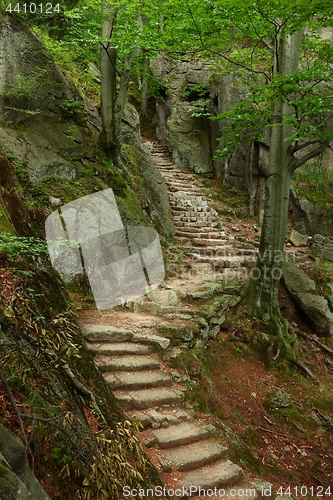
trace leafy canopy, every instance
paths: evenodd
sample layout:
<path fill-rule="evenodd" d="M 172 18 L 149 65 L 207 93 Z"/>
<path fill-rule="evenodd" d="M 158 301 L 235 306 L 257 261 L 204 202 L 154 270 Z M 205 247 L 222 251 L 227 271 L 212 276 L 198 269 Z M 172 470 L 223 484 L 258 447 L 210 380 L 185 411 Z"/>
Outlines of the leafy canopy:
<path fill-rule="evenodd" d="M 234 73 L 243 97 L 242 101 L 234 105 L 226 112 L 215 118 L 226 124 L 223 137 L 225 144 L 224 153 L 228 153 L 241 139 L 245 130 L 250 140 L 260 140 L 263 130 L 267 125 L 272 126 L 287 124 L 293 127 L 293 135 L 287 139 L 299 142 L 314 138 L 325 139 L 329 134 L 327 127 L 333 108 L 333 99 L 331 84 L 333 73 L 332 1 L 304 0 L 190 0 L 182 1 L 165 0 L 163 4 L 165 20 L 164 47 L 167 52 L 182 58 L 185 51 L 191 52 L 193 56 L 209 58 L 218 75 Z M 300 64 L 297 71 L 291 74 L 281 74 L 279 67 L 278 40 L 284 39 L 300 30 L 304 31 Z M 278 101 L 290 104 L 290 113 L 286 115 L 277 123 L 272 113 L 272 103 Z M 322 33 L 324 27 L 328 33 Z"/>

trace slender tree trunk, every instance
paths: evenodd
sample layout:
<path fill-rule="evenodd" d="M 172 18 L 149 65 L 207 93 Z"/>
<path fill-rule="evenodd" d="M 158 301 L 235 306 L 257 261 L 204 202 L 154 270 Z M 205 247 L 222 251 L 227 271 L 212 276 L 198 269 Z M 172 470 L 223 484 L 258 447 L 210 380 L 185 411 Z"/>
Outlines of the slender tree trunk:
<path fill-rule="evenodd" d="M 130 70 L 133 60 L 138 53 L 139 49 L 135 47 L 130 55 L 124 57 L 122 68 L 118 72 L 117 65 L 117 56 L 116 49 L 112 48 L 111 43 L 112 36 L 115 23 L 116 13 L 112 4 L 113 3 L 103 2 L 103 13 L 102 36 L 103 40 L 101 48 L 101 102 L 102 130 L 100 140 L 101 145 L 109 159 L 117 166 L 123 169 L 126 174 L 127 170 L 121 159 L 121 127 L 123 115 L 127 97 L 130 78 Z M 117 85 L 117 76 L 119 79 L 119 85 Z"/>
<path fill-rule="evenodd" d="M 145 55 L 145 51 L 143 51 L 142 63 L 143 69 L 142 79 L 141 96 L 141 100 L 140 115 L 142 116 L 146 116 L 148 111 L 148 83 L 149 65 L 150 61 L 148 57 Z"/>
<path fill-rule="evenodd" d="M 278 301 L 278 292 L 281 275 L 281 268 L 284 251 L 284 243 L 286 231 L 291 180 L 293 171 L 293 165 L 292 142 L 286 139 L 292 135 L 293 131 L 291 126 L 282 124 L 282 120 L 293 112 L 292 108 L 287 103 L 278 101 L 273 104 L 273 113 L 275 124 L 271 130 L 269 146 L 269 161 L 265 195 L 265 205 L 261 239 L 257 267 L 253 270 L 252 281 L 252 304 L 253 312 L 263 318 L 272 327 L 272 331 L 278 334 L 282 334 L 283 328 L 283 323 Z M 290 74 L 298 69 L 301 43 L 303 32 L 298 32 L 292 35 L 279 39 L 275 64 L 275 72 L 286 75 Z"/>
<path fill-rule="evenodd" d="M 117 80 L 116 57 L 116 51 L 110 45 L 114 23 L 114 18 L 115 14 L 111 5 L 107 3 L 103 3 L 103 16 L 102 33 L 103 41 L 101 47 L 101 104 L 102 130 L 100 139 L 101 145 L 106 154 L 107 158 L 114 162 L 117 158 L 117 151 L 120 147 L 114 116 L 115 116 L 115 104 L 117 96 Z"/>

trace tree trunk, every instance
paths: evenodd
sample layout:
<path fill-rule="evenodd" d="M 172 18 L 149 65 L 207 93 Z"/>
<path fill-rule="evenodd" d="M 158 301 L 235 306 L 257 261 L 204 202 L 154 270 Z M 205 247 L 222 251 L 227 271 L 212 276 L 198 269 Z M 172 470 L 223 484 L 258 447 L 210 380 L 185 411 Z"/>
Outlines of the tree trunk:
<path fill-rule="evenodd" d="M 101 145 L 107 156 L 112 162 L 116 166 L 123 169 L 126 175 L 128 170 L 121 160 L 121 127 L 123 115 L 127 97 L 130 77 L 130 69 L 133 61 L 139 50 L 136 46 L 129 56 L 125 56 L 123 62 L 123 66 L 118 72 L 117 67 L 117 54 L 115 49 L 110 46 L 115 20 L 115 11 L 112 3 L 103 2 L 103 13 L 102 36 L 103 40 L 101 48 L 101 102 L 102 130 L 100 140 Z M 119 78 L 119 86 L 117 86 L 117 75 Z"/>
<path fill-rule="evenodd" d="M 274 333 L 281 334 L 283 329 L 283 323 L 278 301 L 278 292 L 281 275 L 281 268 L 284 252 L 284 243 L 286 231 L 291 180 L 293 169 L 292 162 L 294 158 L 292 152 L 292 142 L 286 139 L 293 134 L 292 126 L 280 124 L 284 118 L 293 113 L 293 109 L 287 103 L 278 101 L 273 104 L 273 115 L 275 123 L 271 130 L 269 146 L 269 154 L 268 175 L 266 185 L 264 215 L 257 267 L 252 270 L 252 304 L 253 312 L 269 323 Z M 303 32 L 299 31 L 293 35 L 279 38 L 275 64 L 275 72 L 287 75 L 292 73 L 298 69 L 301 43 Z"/>
<path fill-rule="evenodd" d="M 112 34 L 114 19 L 114 13 L 112 8 L 108 3 L 103 3 L 103 13 L 104 15 L 102 27 L 102 34 L 103 40 L 101 48 L 101 105 L 102 129 L 100 141 L 102 147 L 105 152 L 108 159 L 114 162 L 117 161 L 118 151 L 120 157 L 120 143 L 117 134 L 115 119 L 115 106 L 117 95 L 117 89 L 116 78 L 117 74 L 116 65 L 116 50 L 110 46 L 110 42 Z"/>
<path fill-rule="evenodd" d="M 146 117 L 148 112 L 148 83 L 149 65 L 150 61 L 148 57 L 145 55 L 145 51 L 143 51 L 142 64 L 143 71 L 142 74 L 141 100 L 140 115 L 144 117 Z"/>

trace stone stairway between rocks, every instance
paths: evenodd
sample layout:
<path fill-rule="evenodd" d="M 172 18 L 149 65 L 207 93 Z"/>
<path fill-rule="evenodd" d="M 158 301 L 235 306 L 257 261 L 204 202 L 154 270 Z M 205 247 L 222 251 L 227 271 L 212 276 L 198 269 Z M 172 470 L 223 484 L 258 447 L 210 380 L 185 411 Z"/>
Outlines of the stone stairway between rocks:
<path fill-rule="evenodd" d="M 181 382 L 183 377 L 177 372 L 171 370 L 162 360 L 158 353 L 164 353 L 171 340 L 158 335 L 143 333 L 143 329 L 135 332 L 122 327 L 103 325 L 87 325 L 83 328 L 88 347 L 95 357 L 95 361 L 117 401 L 130 419 L 139 421 L 143 428 L 138 437 L 144 448 L 154 449 L 155 462 L 163 468 L 165 485 L 170 488 L 201 488 L 205 490 L 226 487 L 239 482 L 243 476 L 242 469 L 228 459 L 227 448 L 220 443 L 215 435 L 215 427 L 206 425 L 194 419 L 191 410 L 184 410 L 186 392 Z M 178 480 L 175 485 L 175 472 Z M 191 494 L 195 496 L 194 489 Z"/>
<path fill-rule="evenodd" d="M 146 142 L 151 152 L 154 163 L 163 176 L 167 185 L 173 220 L 176 230 L 177 244 L 188 258 L 192 268 L 199 271 L 194 278 L 192 274 L 172 279 L 147 302 L 138 300 L 125 310 L 110 315 L 110 324 L 86 324 L 83 329 L 87 345 L 113 394 L 129 419 L 140 422 L 142 429 L 137 435 L 148 456 L 161 472 L 166 488 L 172 490 L 184 488 L 185 495 L 173 497 L 185 499 L 193 495 L 199 500 L 206 498 L 232 498 L 236 500 L 243 498 L 245 489 L 252 489 L 251 498 L 261 498 L 261 488 L 267 488 L 267 483 L 245 477 L 242 469 L 228 458 L 228 450 L 218 438 L 214 426 L 206 424 L 204 416 L 199 419 L 195 418 L 192 408 L 186 401 L 186 381 L 182 375 L 168 365 L 167 360 L 172 350 L 165 328 L 176 341 L 176 345 L 205 345 L 209 338 L 215 338 L 219 331 L 229 309 L 239 302 L 239 284 L 233 281 L 233 270 L 237 272 L 237 276 L 255 261 L 257 247 L 247 243 L 238 248 L 236 238 L 227 236 L 227 230 L 201 190 L 195 174 L 184 172 L 171 162 L 168 153 L 156 143 Z M 169 293 L 178 303 L 172 306 L 161 303 Z M 193 322 L 199 336 L 197 340 L 188 330 Z M 206 301 L 222 293 L 220 300 L 207 306 Z M 224 489 L 225 495 L 211 493 L 214 488 Z M 202 299 L 206 305 L 206 317 L 200 306 Z M 186 317 L 186 335 L 180 335 Z M 198 494 L 199 488 L 209 492 L 208 496 Z M 191 305 L 182 302 L 189 296 Z M 231 282 L 229 275 L 226 271 L 231 271 Z"/>
<path fill-rule="evenodd" d="M 228 237 L 226 227 L 221 221 L 216 211 L 209 205 L 209 201 L 198 186 L 199 176 L 182 170 L 171 161 L 168 151 L 156 142 L 146 141 L 145 144 L 151 152 L 153 163 L 163 176 L 167 186 L 173 221 L 178 245 L 191 259 L 195 268 L 203 273 L 208 272 L 218 272 L 226 268 L 237 268 L 241 269 L 254 263 L 256 259 L 257 249 L 250 244 L 242 245 L 242 249 L 236 246 L 234 237 Z"/>

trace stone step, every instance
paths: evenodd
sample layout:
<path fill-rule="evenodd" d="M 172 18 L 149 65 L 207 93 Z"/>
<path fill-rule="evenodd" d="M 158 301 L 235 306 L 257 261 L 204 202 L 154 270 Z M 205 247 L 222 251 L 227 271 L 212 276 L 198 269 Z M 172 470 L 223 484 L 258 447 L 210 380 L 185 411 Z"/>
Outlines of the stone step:
<path fill-rule="evenodd" d="M 226 458 L 227 448 L 221 445 L 216 441 L 206 440 L 195 443 L 179 447 L 178 449 L 167 450 L 165 453 L 165 457 L 177 470 L 182 471 L 189 470 L 204 466 L 218 459 Z"/>
<path fill-rule="evenodd" d="M 93 343 L 88 343 L 87 346 L 90 351 L 103 355 L 117 356 L 130 355 L 141 355 L 150 354 L 152 351 L 152 346 L 145 344 L 126 342 L 103 342 L 99 343 L 95 342 Z"/>
<path fill-rule="evenodd" d="M 172 212 L 172 216 L 208 216 L 212 213 L 208 210 L 205 209 L 208 207 L 201 208 L 203 207 L 199 207 L 199 210 L 194 207 L 179 207 L 179 209 L 173 209 Z"/>
<path fill-rule="evenodd" d="M 171 187 L 171 192 L 174 192 L 174 190 L 179 191 L 185 191 L 183 190 L 190 192 L 192 196 L 194 196 L 192 195 L 198 196 L 202 195 L 202 192 L 196 187 L 192 185 L 189 185 L 191 181 L 185 180 L 187 181 L 178 181 L 178 182 L 173 179 L 169 179 L 165 178 L 165 182 L 170 189 Z"/>
<path fill-rule="evenodd" d="M 189 228 L 194 228 L 198 230 L 198 232 L 200 232 L 207 226 L 207 222 L 189 222 L 179 221 L 175 221 L 174 224 L 177 228 L 182 227 L 186 228 L 186 230 Z M 210 228 L 219 226 L 217 222 L 210 222 L 209 224 Z"/>
<path fill-rule="evenodd" d="M 248 256 L 240 256 L 236 255 L 221 257 L 207 256 L 203 256 L 197 253 L 193 252 L 193 256 L 197 263 L 209 263 L 213 264 L 216 268 L 231 267 L 229 268 L 237 267 L 241 267 L 245 265 L 249 265 L 256 262 L 255 258 Z"/>
<path fill-rule="evenodd" d="M 182 235 L 186 233 L 192 233 L 192 236 L 190 237 L 197 237 L 197 234 L 206 234 L 201 232 L 202 231 L 206 228 L 204 227 L 200 228 L 194 227 L 187 228 L 181 227 L 177 227 L 176 232 L 176 234 Z M 212 228 L 207 228 L 206 227 L 207 231 L 212 230 Z M 216 231 L 218 231 L 217 228 Z"/>
<path fill-rule="evenodd" d="M 160 172 L 163 176 L 166 175 L 172 175 L 174 174 L 176 175 L 180 172 L 176 169 L 175 169 L 174 165 L 166 163 L 155 163 L 155 166 Z"/>
<path fill-rule="evenodd" d="M 223 258 L 229 258 L 229 256 L 235 255 L 234 249 L 232 246 L 228 245 L 208 247 L 204 246 L 194 246 L 183 245 L 185 246 L 180 246 L 181 250 L 186 253 L 192 253 L 202 255 L 209 257 L 211 256 Z"/>
<path fill-rule="evenodd" d="M 163 176 L 164 176 L 165 180 L 169 184 L 179 185 L 183 186 L 187 188 L 193 188 L 199 191 L 199 187 L 194 183 L 194 179 L 193 176 L 189 175 L 180 174 L 176 172 L 171 172 L 169 173 L 165 172 Z M 200 189 L 200 193 L 202 196 L 202 193 Z"/>
<path fill-rule="evenodd" d="M 216 233 L 197 233 L 196 231 L 190 232 L 186 231 L 186 229 L 182 231 L 180 227 L 176 232 L 176 236 L 181 237 L 193 239 L 194 238 L 205 238 L 207 237 L 215 239 L 220 239 L 221 237 L 221 233 L 217 230 L 216 229 Z M 227 239 L 226 242 L 228 241 Z"/>
<path fill-rule="evenodd" d="M 138 355 L 136 356 L 125 356 L 117 357 L 103 356 L 99 356 L 95 358 L 95 362 L 99 368 L 102 372 L 117 371 L 140 371 L 154 369 L 158 369 L 160 366 L 159 360 L 151 356 L 142 356 Z"/>
<path fill-rule="evenodd" d="M 194 206 L 203 207 L 207 207 L 208 205 L 208 201 L 206 197 L 202 195 L 192 195 L 190 192 L 186 197 L 186 191 L 181 191 L 183 192 L 171 193 L 170 194 L 170 198 L 180 202 L 180 206 L 182 206 L 184 201 L 185 202 L 189 202 L 193 204 Z"/>
<path fill-rule="evenodd" d="M 216 215 L 214 211 L 208 206 L 197 206 L 199 207 L 193 206 L 189 206 L 185 207 L 183 206 L 180 206 L 172 208 L 172 212 L 175 213 L 176 211 L 178 215 L 181 215 L 180 211 L 181 212 L 188 211 L 198 213 L 210 213 L 214 215 Z"/>
<path fill-rule="evenodd" d="M 191 223 L 199 223 L 199 224 L 203 223 L 205 227 L 206 226 L 209 226 L 210 223 L 215 221 L 216 219 L 208 215 L 202 214 L 204 215 L 198 216 L 186 216 L 188 215 L 180 216 L 173 216 L 173 221 L 174 223 L 178 222 Z"/>
<path fill-rule="evenodd" d="M 179 389 L 174 389 L 162 387 L 160 388 L 152 388 L 134 391 L 135 390 L 126 392 L 122 391 L 116 391 L 113 393 L 120 405 L 125 411 L 127 410 L 144 409 L 154 407 L 160 407 L 168 405 L 180 405 L 184 399 L 184 392 Z"/>
<path fill-rule="evenodd" d="M 199 494 L 199 487 L 203 490 L 208 490 L 221 487 L 220 486 L 233 484 L 241 480 L 244 474 L 240 467 L 228 460 L 224 460 L 213 464 L 211 464 L 201 469 L 194 470 L 185 474 L 185 477 L 180 480 L 180 485 L 189 490 L 190 496 L 195 496 Z"/>
<path fill-rule="evenodd" d="M 126 412 L 127 414 L 132 420 L 136 420 L 142 424 L 145 429 L 151 427 L 155 428 L 159 426 L 165 427 L 169 425 L 177 425 L 184 421 L 190 421 L 194 418 L 191 415 L 183 410 L 178 409 L 166 411 L 168 410 L 157 411 L 154 409 L 150 409 L 142 411 L 135 410 Z"/>
<path fill-rule="evenodd" d="M 193 183 L 193 179 L 189 177 L 180 176 L 176 174 L 174 174 L 169 176 L 167 175 L 164 176 L 165 180 L 166 183 L 175 186 L 179 186 L 184 187 L 190 189 L 190 188 L 200 192 L 200 195 L 202 195 L 202 191 L 194 184 Z"/>
<path fill-rule="evenodd" d="M 205 221 L 203 220 L 209 221 L 216 220 L 215 218 L 211 216 L 209 212 L 194 212 L 189 210 L 185 212 L 181 212 L 177 214 L 173 213 L 172 217 L 175 222 L 177 220 L 182 221 Z"/>
<path fill-rule="evenodd" d="M 136 389 L 144 389 L 150 387 L 154 387 L 169 386 L 172 384 L 172 380 L 166 373 L 159 370 L 153 370 L 155 371 L 132 372 L 118 372 L 106 373 L 104 376 L 105 380 L 112 390 L 119 389 L 125 390 Z"/>
<path fill-rule="evenodd" d="M 124 328 L 120 327 L 105 325 L 100 325 L 87 325 L 83 327 L 84 336 L 86 340 L 93 342 L 124 342 L 129 340 L 133 337 L 133 332 Z"/>
<path fill-rule="evenodd" d="M 178 425 L 174 425 L 169 427 L 165 429 L 159 429 L 152 431 L 152 433 L 156 439 L 158 444 L 162 448 L 173 448 L 179 446 L 185 445 L 191 443 L 211 437 L 213 431 L 212 426 L 204 426 L 196 422 L 185 422 Z"/>
<path fill-rule="evenodd" d="M 160 335 L 153 334 L 149 333 L 145 333 L 141 332 L 142 333 L 134 333 L 132 338 L 132 342 L 139 342 L 151 344 L 155 348 L 165 350 L 169 347 L 170 343 L 170 339 L 167 338 Z"/>
<path fill-rule="evenodd" d="M 227 244 L 228 240 L 229 239 L 221 238 L 220 239 L 214 238 L 205 238 L 199 237 L 201 238 L 193 238 L 192 243 L 194 244 L 192 245 L 203 246 L 223 246 Z"/>
<path fill-rule="evenodd" d="M 169 203 L 174 203 L 173 207 L 174 206 L 181 207 L 183 206 L 186 207 L 198 207 L 205 208 L 208 206 L 207 201 L 199 201 L 195 198 L 199 198 L 197 196 L 193 196 L 188 192 L 184 190 L 179 190 L 175 192 L 170 192 L 168 193 L 169 197 Z"/>

